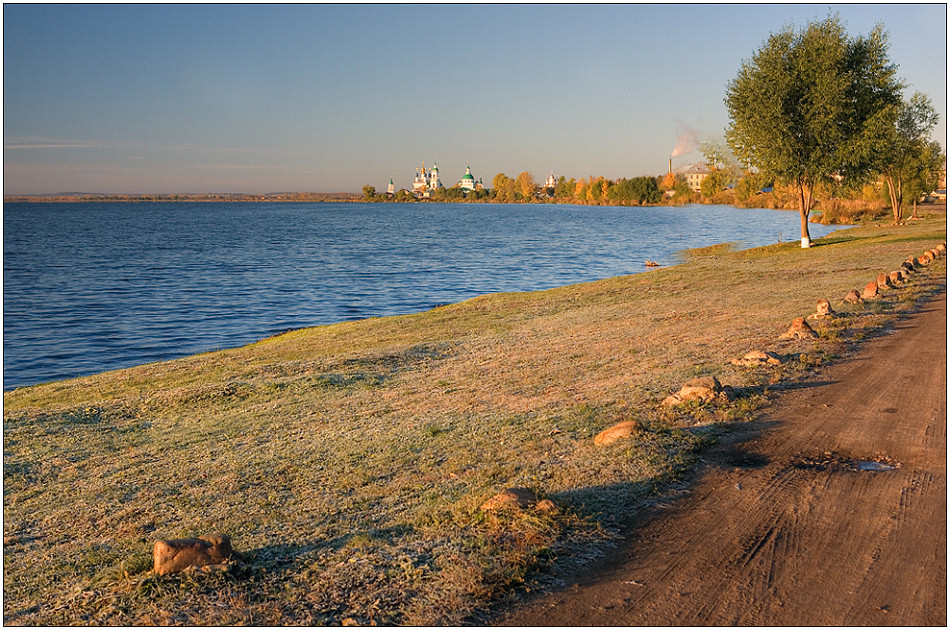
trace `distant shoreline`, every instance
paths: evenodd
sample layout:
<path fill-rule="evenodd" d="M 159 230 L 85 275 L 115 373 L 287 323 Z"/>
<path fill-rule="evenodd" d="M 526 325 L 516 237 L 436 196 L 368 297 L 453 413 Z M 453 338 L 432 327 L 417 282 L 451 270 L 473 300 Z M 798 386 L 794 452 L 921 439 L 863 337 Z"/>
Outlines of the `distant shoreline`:
<path fill-rule="evenodd" d="M 126 203 L 147 202 L 267 202 L 363 202 L 362 195 L 354 193 L 321 193 L 298 192 L 294 193 L 272 193 L 258 194 L 236 193 L 152 194 L 61 193 L 42 195 L 4 195 L 3 203 L 70 203 L 93 202 L 122 202 Z"/>

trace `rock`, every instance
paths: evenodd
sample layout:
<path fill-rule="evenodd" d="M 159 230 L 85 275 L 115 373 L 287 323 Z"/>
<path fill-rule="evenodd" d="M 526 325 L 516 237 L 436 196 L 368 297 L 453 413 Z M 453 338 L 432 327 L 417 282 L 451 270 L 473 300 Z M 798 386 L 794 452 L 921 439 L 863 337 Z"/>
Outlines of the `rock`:
<path fill-rule="evenodd" d="M 230 559 L 233 553 L 230 537 L 224 534 L 217 533 L 196 538 L 168 540 L 159 540 L 155 542 L 153 550 L 153 571 L 161 576 L 179 572 L 191 567 L 210 567 L 222 565 Z"/>
<path fill-rule="evenodd" d="M 506 489 L 492 497 L 483 503 L 480 508 L 483 511 L 490 511 L 502 509 L 524 509 L 534 504 L 537 500 L 536 496 L 530 489 L 516 487 Z"/>
<path fill-rule="evenodd" d="M 538 501 L 535 507 L 536 510 L 547 513 L 552 513 L 558 511 L 558 507 L 552 500 L 548 499 L 543 499 L 545 500 Z"/>
<path fill-rule="evenodd" d="M 765 365 L 779 365 L 786 362 L 784 356 L 771 352 L 765 351 L 753 350 L 740 359 L 734 359 L 729 362 L 735 365 L 746 366 L 751 367 Z"/>
<path fill-rule="evenodd" d="M 833 310 L 829 302 L 825 299 L 821 299 L 817 302 L 816 313 L 809 316 L 809 319 L 817 320 L 822 319 L 827 319 L 835 317 L 836 314 Z"/>
<path fill-rule="evenodd" d="M 808 325 L 804 318 L 796 318 L 793 322 L 790 328 L 785 333 L 780 336 L 780 339 L 806 339 L 818 337 L 817 333 Z"/>
<path fill-rule="evenodd" d="M 942 255 L 946 252 L 946 243 L 942 243 L 937 245 L 934 249 L 935 249 L 939 252 L 938 253 Z"/>
<path fill-rule="evenodd" d="M 913 264 L 909 261 L 904 261 L 901 265 L 901 269 L 903 269 L 906 273 L 910 273 L 915 272 L 916 269 Z"/>
<path fill-rule="evenodd" d="M 906 262 L 910 263 L 913 267 L 915 271 L 921 266 L 921 265 L 918 258 L 911 256 Z"/>
<path fill-rule="evenodd" d="M 734 393 L 730 387 L 723 387 L 715 376 L 706 376 L 693 379 L 683 385 L 679 391 L 669 396 L 661 402 L 661 406 L 674 406 L 696 400 L 702 403 L 713 403 L 718 404 L 728 402 L 734 399 Z"/>
<path fill-rule="evenodd" d="M 641 427 L 638 421 L 633 420 L 618 423 L 612 426 L 599 433 L 594 439 L 595 444 L 608 444 L 621 439 L 628 437 Z"/>
<path fill-rule="evenodd" d="M 923 265 L 927 265 L 934 259 L 933 254 L 929 251 L 925 251 L 917 260 Z"/>
<path fill-rule="evenodd" d="M 903 278 L 900 271 L 893 271 L 888 274 L 889 281 L 895 287 L 903 282 Z"/>
<path fill-rule="evenodd" d="M 661 265 L 655 261 L 651 260 L 646 260 L 645 262 L 645 266 L 648 267 L 658 267 Z"/>
<path fill-rule="evenodd" d="M 844 301 L 848 303 L 857 304 L 863 301 L 860 294 L 856 289 L 853 289 L 845 296 Z"/>
<path fill-rule="evenodd" d="M 862 293 L 861 297 L 865 300 L 877 298 L 879 296 L 879 292 L 878 285 L 876 281 L 870 281 L 865 287 Z"/>
<path fill-rule="evenodd" d="M 877 277 L 876 281 L 878 285 L 879 289 L 888 288 L 892 288 L 892 285 L 888 276 L 886 273 L 879 273 Z"/>

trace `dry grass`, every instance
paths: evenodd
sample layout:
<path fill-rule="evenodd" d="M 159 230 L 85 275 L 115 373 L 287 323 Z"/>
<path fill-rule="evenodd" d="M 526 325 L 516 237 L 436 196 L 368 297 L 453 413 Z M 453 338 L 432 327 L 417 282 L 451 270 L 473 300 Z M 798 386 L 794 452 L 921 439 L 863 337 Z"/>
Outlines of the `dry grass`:
<path fill-rule="evenodd" d="M 748 418 L 769 399 L 765 388 L 804 377 L 824 362 L 849 352 L 853 341 L 873 335 L 947 283 L 943 258 L 876 302 L 845 308 L 844 293 L 946 239 L 945 214 L 902 227 L 863 227 L 829 236 L 809 251 L 787 243 L 737 253 L 723 246 L 694 252 L 680 266 L 541 292 L 491 295 L 419 314 L 353 322 L 287 333 L 250 346 L 10 392 L 4 395 L 4 621 L 9 624 L 72 625 L 459 624 L 507 588 L 534 588 L 553 564 L 590 559 L 611 536 L 615 521 L 679 476 L 720 424 Z M 245 561 L 227 573 L 160 577 L 149 573 L 151 545 L 158 538 L 187 537 L 217 531 L 229 533 Z M 656 403 L 687 379 L 707 372 L 740 389 L 740 399 L 726 408 L 661 411 Z M 481 513 L 480 502 L 507 486 L 526 486 L 560 504 L 558 512 Z M 828 298 L 843 316 L 822 327 L 817 342 L 776 342 L 793 318 L 812 313 L 818 298 Z M 796 361 L 768 370 L 734 367 L 727 361 L 756 347 L 797 355 Z M 597 448 L 590 438 L 607 426 L 632 418 L 646 427 L 632 439 Z"/>

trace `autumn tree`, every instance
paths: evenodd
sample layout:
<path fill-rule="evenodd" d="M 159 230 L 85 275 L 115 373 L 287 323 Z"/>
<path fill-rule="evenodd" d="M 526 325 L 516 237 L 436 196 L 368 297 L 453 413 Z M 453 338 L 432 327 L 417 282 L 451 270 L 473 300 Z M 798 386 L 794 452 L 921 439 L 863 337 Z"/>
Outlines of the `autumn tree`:
<path fill-rule="evenodd" d="M 498 173 L 492 180 L 492 186 L 495 193 L 496 200 L 502 202 L 510 202 L 514 201 L 515 185 L 515 180 L 502 173 Z"/>
<path fill-rule="evenodd" d="M 730 119 L 726 137 L 729 146 L 746 167 L 756 167 L 771 178 L 781 178 L 795 185 L 800 209 L 802 247 L 809 247 L 808 216 L 813 206 L 815 186 L 834 174 L 861 179 L 874 167 L 869 149 L 876 123 L 893 106 L 900 102 L 901 85 L 896 77 L 896 68 L 887 57 L 887 35 L 879 25 L 866 37 L 850 38 L 837 16 L 809 24 L 797 32 L 790 27 L 771 35 L 765 44 L 741 65 L 738 75 L 728 86 L 725 100 Z"/>
<path fill-rule="evenodd" d="M 534 196 L 537 186 L 532 174 L 529 172 L 521 172 L 516 179 L 516 191 L 520 193 L 525 199 L 530 199 Z"/>

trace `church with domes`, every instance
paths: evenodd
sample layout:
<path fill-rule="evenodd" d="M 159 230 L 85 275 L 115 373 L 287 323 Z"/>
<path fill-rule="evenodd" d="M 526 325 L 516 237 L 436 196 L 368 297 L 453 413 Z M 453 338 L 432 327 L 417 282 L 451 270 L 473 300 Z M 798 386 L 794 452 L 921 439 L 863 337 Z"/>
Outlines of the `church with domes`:
<path fill-rule="evenodd" d="M 432 167 L 428 172 L 423 163 L 421 169 L 417 169 L 415 175 L 412 187 L 412 194 L 418 197 L 428 198 L 432 192 L 444 187 L 439 178 L 438 166 L 435 162 Z"/>
<path fill-rule="evenodd" d="M 462 178 L 457 185 L 461 189 L 470 191 L 483 190 L 484 186 L 480 178 L 477 182 L 471 172 L 470 166 L 466 165 L 466 171 Z"/>

